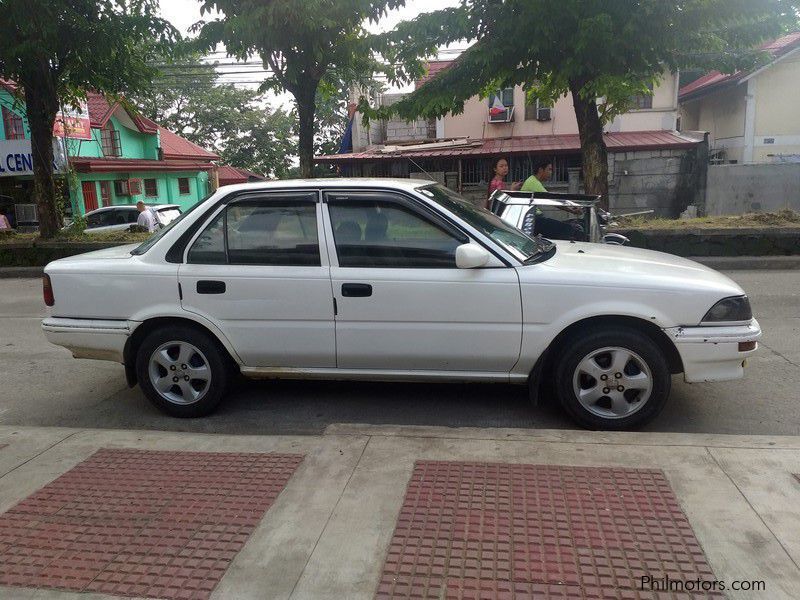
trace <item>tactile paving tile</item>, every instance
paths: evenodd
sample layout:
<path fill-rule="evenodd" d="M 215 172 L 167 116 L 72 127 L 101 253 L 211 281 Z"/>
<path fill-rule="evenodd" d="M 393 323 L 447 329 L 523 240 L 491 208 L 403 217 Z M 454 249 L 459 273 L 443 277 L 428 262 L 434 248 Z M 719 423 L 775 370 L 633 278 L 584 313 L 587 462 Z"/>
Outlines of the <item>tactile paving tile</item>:
<path fill-rule="evenodd" d="M 53 588 L 64 590 L 101 592 L 114 595 L 172 599 L 207 599 L 236 555 L 304 458 L 294 454 L 179 452 L 120 449 L 102 449 L 0 516 L 0 585 Z"/>
<path fill-rule="evenodd" d="M 640 588 L 642 575 L 657 579 L 714 581 L 713 572 L 664 474 L 659 470 L 592 467 L 544 466 L 539 465 L 422 461 L 415 465 L 387 555 L 376 598 L 474 599 L 577 599 L 722 598 L 722 594 L 705 592 L 686 594 Z"/>

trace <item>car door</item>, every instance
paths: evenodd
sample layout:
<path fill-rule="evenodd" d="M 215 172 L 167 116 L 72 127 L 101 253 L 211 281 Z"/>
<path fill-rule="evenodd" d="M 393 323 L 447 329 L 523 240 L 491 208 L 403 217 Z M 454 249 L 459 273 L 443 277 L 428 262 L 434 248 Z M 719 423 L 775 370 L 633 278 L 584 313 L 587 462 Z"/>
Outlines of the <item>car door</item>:
<path fill-rule="evenodd" d="M 188 247 L 179 272 L 183 309 L 211 319 L 226 335 L 246 366 L 318 368 L 335 366 L 335 339 L 333 307 L 328 259 L 319 220 L 321 210 L 318 191 L 287 192 L 260 192 L 238 197 L 220 207 Z"/>
<path fill-rule="evenodd" d="M 336 304 L 337 367 L 347 369 L 373 369 L 399 371 L 459 371 L 507 373 L 518 360 L 521 340 L 521 301 L 517 272 L 496 259 L 496 268 L 458 269 L 455 263 L 455 249 L 470 238 L 417 200 L 396 191 L 326 191 L 326 229 L 332 263 L 331 276 Z"/>

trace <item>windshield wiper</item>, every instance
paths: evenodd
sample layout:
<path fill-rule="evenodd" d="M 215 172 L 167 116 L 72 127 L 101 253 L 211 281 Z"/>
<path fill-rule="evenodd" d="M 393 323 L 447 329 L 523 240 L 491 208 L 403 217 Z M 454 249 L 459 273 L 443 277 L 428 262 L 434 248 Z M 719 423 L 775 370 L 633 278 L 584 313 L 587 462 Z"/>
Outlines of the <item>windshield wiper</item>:
<path fill-rule="evenodd" d="M 533 254 L 526 259 L 522 264 L 530 264 L 541 260 L 542 256 L 548 253 L 555 248 L 555 244 L 549 240 L 542 237 L 540 233 L 531 237 L 536 245 L 536 249 Z"/>

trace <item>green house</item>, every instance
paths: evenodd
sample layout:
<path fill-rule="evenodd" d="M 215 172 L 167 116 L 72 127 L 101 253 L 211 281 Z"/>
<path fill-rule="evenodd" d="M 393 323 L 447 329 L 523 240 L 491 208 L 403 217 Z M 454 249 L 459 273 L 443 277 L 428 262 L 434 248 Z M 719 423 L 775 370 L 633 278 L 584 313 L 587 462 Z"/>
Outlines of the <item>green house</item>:
<path fill-rule="evenodd" d="M 217 155 L 162 127 L 153 121 L 131 112 L 118 102 L 114 102 L 99 94 L 90 94 L 87 101 L 88 119 L 83 114 L 84 126 L 82 133 L 68 133 L 63 137 L 54 137 L 55 167 L 65 173 L 67 163 L 75 176 L 67 178 L 68 197 L 65 203 L 68 212 L 82 214 L 101 206 L 136 204 L 140 199 L 147 204 L 177 204 L 183 209 L 190 208 L 210 192 L 215 178 Z M 0 108 L 3 117 L 0 126 L 0 206 L 32 203 L 33 177 L 30 136 L 24 105 L 14 94 L 14 85 L 0 80 Z"/>

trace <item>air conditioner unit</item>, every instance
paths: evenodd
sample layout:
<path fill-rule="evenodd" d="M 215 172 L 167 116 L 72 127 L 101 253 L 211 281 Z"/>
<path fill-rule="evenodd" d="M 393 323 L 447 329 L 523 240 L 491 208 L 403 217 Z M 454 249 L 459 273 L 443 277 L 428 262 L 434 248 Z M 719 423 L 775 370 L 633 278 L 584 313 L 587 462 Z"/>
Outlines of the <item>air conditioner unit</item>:
<path fill-rule="evenodd" d="M 494 114 L 489 113 L 488 118 L 488 123 L 507 123 L 513 121 L 514 106 L 506 108 L 506 110 L 493 115 Z"/>
<path fill-rule="evenodd" d="M 552 118 L 552 107 L 542 107 L 537 109 L 536 114 L 536 121 L 550 121 Z"/>
<path fill-rule="evenodd" d="M 142 194 L 142 189 L 143 183 L 141 179 L 129 179 L 127 183 L 128 183 L 129 195 L 133 196 Z"/>

